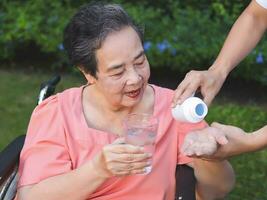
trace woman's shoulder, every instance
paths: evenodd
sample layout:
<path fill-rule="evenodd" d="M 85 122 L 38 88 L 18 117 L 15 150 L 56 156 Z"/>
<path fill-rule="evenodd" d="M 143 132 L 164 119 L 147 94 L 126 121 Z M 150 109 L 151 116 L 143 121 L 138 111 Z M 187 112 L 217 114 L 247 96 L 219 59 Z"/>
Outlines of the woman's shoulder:
<path fill-rule="evenodd" d="M 158 104 L 162 104 L 168 106 L 172 105 L 171 104 L 174 93 L 174 90 L 167 88 L 151 84 L 151 85 L 155 92 L 155 102 Z"/>
<path fill-rule="evenodd" d="M 85 87 L 83 86 L 79 87 L 75 87 L 67 89 L 57 94 L 57 95 L 59 99 L 60 103 L 68 102 L 72 102 L 81 97 L 83 88 Z M 64 101 L 61 101 L 62 100 Z"/>
<path fill-rule="evenodd" d="M 152 84 L 151 85 L 155 91 L 157 93 L 161 95 L 165 95 L 170 96 L 172 97 L 174 94 L 174 90 L 173 90 L 169 88 L 164 87 Z"/>
<path fill-rule="evenodd" d="M 69 107 L 73 105 L 73 103 L 78 102 L 81 97 L 81 95 L 83 87 L 77 87 L 73 88 L 70 88 L 49 97 L 43 101 L 34 109 L 33 114 L 34 115 L 38 114 L 39 115 L 43 113 L 46 113 L 46 115 L 52 114 L 50 113 L 53 112 L 63 109 L 61 108 L 71 108 Z"/>

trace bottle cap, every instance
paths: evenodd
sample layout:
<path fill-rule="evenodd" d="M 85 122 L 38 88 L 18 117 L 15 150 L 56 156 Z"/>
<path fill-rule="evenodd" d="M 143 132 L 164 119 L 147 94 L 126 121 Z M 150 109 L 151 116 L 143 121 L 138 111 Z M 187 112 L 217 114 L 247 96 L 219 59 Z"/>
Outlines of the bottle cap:
<path fill-rule="evenodd" d="M 172 114 L 175 119 L 179 121 L 195 123 L 199 122 L 204 119 L 208 112 L 208 108 L 207 106 L 200 98 L 196 97 L 190 97 L 184 101 L 181 105 L 177 105 L 176 107 L 172 109 Z"/>

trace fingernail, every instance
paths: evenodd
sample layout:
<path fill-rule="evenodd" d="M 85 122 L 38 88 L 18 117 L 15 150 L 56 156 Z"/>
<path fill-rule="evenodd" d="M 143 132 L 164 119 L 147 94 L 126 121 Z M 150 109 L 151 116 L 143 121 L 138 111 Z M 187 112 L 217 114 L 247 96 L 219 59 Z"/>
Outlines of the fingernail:
<path fill-rule="evenodd" d="M 228 143 L 228 140 L 227 139 L 223 137 L 222 139 L 221 137 L 221 144 L 224 145 Z"/>
<path fill-rule="evenodd" d="M 193 154 L 194 153 L 190 150 L 189 149 L 186 153 L 187 156 L 192 156 Z"/>
<path fill-rule="evenodd" d="M 140 147 L 140 151 L 145 151 L 144 147 Z"/>

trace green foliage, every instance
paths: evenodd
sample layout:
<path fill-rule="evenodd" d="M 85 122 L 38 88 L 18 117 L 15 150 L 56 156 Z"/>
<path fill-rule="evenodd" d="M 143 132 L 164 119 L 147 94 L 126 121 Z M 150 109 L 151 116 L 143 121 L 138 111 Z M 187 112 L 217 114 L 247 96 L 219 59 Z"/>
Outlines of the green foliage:
<path fill-rule="evenodd" d="M 251 132 L 265 125 L 267 120 L 267 107 L 263 108 L 265 107 L 260 108 L 259 106 L 253 105 L 240 105 L 232 103 L 222 104 L 223 103 L 218 104 L 212 105 L 209 109 L 209 113 L 206 119 L 209 122 L 216 120 L 217 122 L 232 125 L 237 126 L 243 129 L 248 132 Z M 245 118 L 245 121 L 240 119 Z"/>
<path fill-rule="evenodd" d="M 233 165 L 236 175 L 236 184 L 234 190 L 232 191 L 227 199 L 232 200 L 249 199 L 253 199 L 258 200 L 267 198 L 266 192 L 267 188 L 267 184 L 259 184 L 260 182 L 264 183 L 267 177 L 267 170 L 266 172 L 267 163 L 266 159 L 267 153 L 266 151 L 256 152 L 257 153 L 245 154 L 231 159 L 231 164 Z M 267 117 L 267 107 L 260 107 L 256 105 L 240 105 L 232 103 L 216 103 L 209 108 L 209 113 L 207 117 L 207 121 L 211 123 L 211 122 L 216 121 L 221 123 L 226 124 L 237 126 L 243 129 L 247 132 L 252 132 L 266 125 Z"/>
<path fill-rule="evenodd" d="M 171 68 L 178 72 L 184 73 L 192 69 L 207 69 L 212 63 L 216 57 L 231 26 L 242 11 L 249 4 L 249 0 L 242 1 L 218 0 L 213 1 L 209 0 L 200 1 L 192 0 L 185 1 L 179 0 L 164 0 L 155 1 L 151 0 L 141 1 L 113 0 L 112 2 L 122 4 L 134 19 L 140 24 L 145 27 L 145 40 L 147 47 L 147 52 L 152 68 L 166 67 Z M 0 3 L 1 10 L 0 15 L 0 56 L 0 60 L 14 60 L 18 57 L 31 60 L 32 53 L 37 52 L 48 55 L 41 62 L 48 59 L 50 63 L 48 64 L 52 69 L 66 67 L 67 59 L 62 48 L 62 35 L 65 25 L 76 10 L 82 5 L 89 2 L 84 0 L 64 0 L 58 1 L 48 0 L 44 1 L 40 0 L 27 0 L 23 1 L 15 0 L 11 1 L 3 0 Z M 265 56 L 264 52 L 267 52 L 267 42 L 263 40 L 257 48 L 248 57 L 234 73 L 235 76 L 258 81 L 267 85 L 267 68 L 263 67 Z M 263 57 L 262 61 L 258 62 L 258 57 Z"/>

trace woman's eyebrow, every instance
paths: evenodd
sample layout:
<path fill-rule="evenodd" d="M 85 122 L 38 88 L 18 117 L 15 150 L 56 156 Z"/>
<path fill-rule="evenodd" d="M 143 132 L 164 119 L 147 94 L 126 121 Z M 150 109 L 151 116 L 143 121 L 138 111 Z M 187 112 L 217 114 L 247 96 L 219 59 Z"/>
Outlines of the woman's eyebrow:
<path fill-rule="evenodd" d="M 109 68 L 108 70 L 107 68 L 107 72 L 110 72 L 117 69 L 121 68 L 126 64 L 123 63 L 121 64 L 114 65 L 110 67 Z M 136 60 L 145 54 L 143 50 L 142 51 L 138 53 L 138 55 L 134 57 L 134 60 Z"/>
<path fill-rule="evenodd" d="M 114 65 L 108 68 L 107 71 L 108 72 L 110 72 L 123 67 L 125 65 L 123 64 L 116 64 L 118 65 Z"/>
<path fill-rule="evenodd" d="M 142 50 L 138 55 L 134 57 L 134 61 L 135 60 L 139 58 L 144 55 L 144 51 Z"/>

